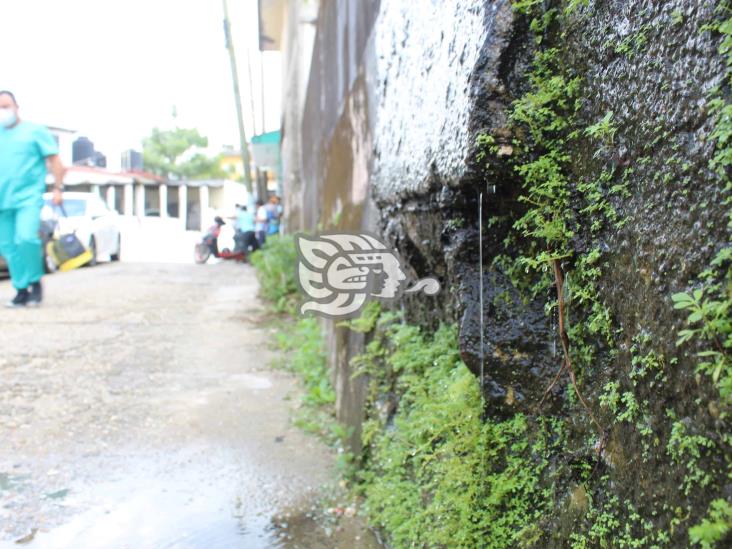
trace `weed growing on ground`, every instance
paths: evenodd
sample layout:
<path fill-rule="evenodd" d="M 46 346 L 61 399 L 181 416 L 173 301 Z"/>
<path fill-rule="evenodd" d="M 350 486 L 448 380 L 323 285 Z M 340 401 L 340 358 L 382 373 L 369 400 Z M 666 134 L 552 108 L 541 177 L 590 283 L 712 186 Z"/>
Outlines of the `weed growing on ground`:
<path fill-rule="evenodd" d="M 255 252 L 251 255 L 250 260 L 256 271 L 262 297 L 271 302 L 276 312 L 294 312 L 297 299 L 296 264 L 296 252 L 293 237 L 289 235 L 281 235 L 268 238 L 264 248 Z"/>

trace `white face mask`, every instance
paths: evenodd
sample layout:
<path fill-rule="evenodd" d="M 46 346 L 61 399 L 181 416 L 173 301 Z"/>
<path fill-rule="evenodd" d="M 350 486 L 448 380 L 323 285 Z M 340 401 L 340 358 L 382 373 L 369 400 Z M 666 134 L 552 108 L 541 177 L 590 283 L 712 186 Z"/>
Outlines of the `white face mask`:
<path fill-rule="evenodd" d="M 9 108 L 0 108 L 0 126 L 6 127 L 6 128 L 11 126 L 15 124 L 17 120 L 17 117 L 13 109 Z"/>

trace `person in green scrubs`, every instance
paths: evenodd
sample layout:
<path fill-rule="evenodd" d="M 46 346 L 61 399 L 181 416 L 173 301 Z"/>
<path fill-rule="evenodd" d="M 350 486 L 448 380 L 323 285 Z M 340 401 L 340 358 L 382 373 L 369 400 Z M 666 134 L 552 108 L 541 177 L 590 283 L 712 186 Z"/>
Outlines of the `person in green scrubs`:
<path fill-rule="evenodd" d="M 53 200 L 55 204 L 61 204 L 64 169 L 58 155 L 58 145 L 46 127 L 21 120 L 18 115 L 18 103 L 10 91 L 0 91 L 0 253 L 8 264 L 12 284 L 18 293 L 6 306 L 19 307 L 39 305 L 43 299 L 41 281 L 43 273 L 43 258 L 40 235 L 40 216 L 46 184 L 47 166 L 51 171 L 55 180 Z"/>

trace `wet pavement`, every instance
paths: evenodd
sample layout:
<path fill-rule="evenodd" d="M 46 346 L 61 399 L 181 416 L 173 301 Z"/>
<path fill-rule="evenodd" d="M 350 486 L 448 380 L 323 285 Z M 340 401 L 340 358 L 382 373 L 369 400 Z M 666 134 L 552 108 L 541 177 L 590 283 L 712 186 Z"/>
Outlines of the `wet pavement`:
<path fill-rule="evenodd" d="M 267 343 L 271 330 L 261 320 L 266 311 L 257 298 L 254 274 L 248 265 L 222 263 L 209 265 L 108 264 L 45 278 L 46 304 L 39 310 L 0 310 L 0 547 L 353 547 L 375 548 L 376 541 L 350 507 L 326 512 L 323 498 L 337 493 L 331 450 L 291 425 L 292 409 L 298 400 L 296 382 L 288 374 L 268 368 L 274 356 Z M 8 281 L 0 282 L 0 298 L 12 294 Z"/>

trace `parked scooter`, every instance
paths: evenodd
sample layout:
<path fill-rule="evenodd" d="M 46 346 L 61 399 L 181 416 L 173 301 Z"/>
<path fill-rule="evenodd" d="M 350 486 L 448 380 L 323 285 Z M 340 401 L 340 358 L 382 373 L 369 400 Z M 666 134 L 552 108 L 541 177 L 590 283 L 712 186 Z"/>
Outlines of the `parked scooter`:
<path fill-rule="evenodd" d="M 225 248 L 219 251 L 218 246 L 218 239 L 221 233 L 221 227 L 226 224 L 222 218 L 218 216 L 215 219 L 215 225 L 211 226 L 200 242 L 195 245 L 194 252 L 194 259 L 197 264 L 205 264 L 212 255 L 217 258 L 227 260 L 234 260 L 240 262 L 246 262 L 246 255 L 245 251 L 236 248 L 232 250 Z"/>

